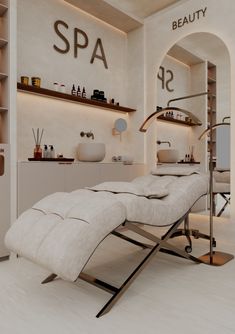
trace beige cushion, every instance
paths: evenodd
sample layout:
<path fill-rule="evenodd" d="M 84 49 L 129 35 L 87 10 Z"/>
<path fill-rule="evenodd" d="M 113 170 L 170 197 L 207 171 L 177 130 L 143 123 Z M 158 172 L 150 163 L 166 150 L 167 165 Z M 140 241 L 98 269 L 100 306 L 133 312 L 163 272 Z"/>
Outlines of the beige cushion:
<path fill-rule="evenodd" d="M 207 192 L 209 177 L 197 174 L 187 176 L 156 176 L 150 175 L 136 178 L 128 189 L 151 189 L 155 191 L 162 187 L 170 193 L 162 199 L 150 199 L 129 193 L 116 193 L 105 191 L 93 191 L 86 189 L 82 189 L 69 193 L 56 193 L 46 197 L 34 205 L 32 209 L 25 211 L 10 228 L 5 237 L 6 246 L 12 251 L 35 262 L 61 277 L 71 281 L 76 280 L 79 274 L 100 242 L 112 231 L 126 220 L 159 226 L 170 225 L 174 223 L 187 212 L 198 198 Z"/>
<path fill-rule="evenodd" d="M 230 183 L 214 182 L 213 187 L 213 193 L 230 193 Z"/>
<path fill-rule="evenodd" d="M 75 281 L 91 255 L 102 240 L 115 228 L 125 221 L 126 213 L 125 207 L 118 201 L 105 194 L 97 194 L 87 190 L 80 190 L 70 193 L 56 193 L 49 196 L 34 205 L 34 207 L 24 212 L 11 227 L 7 233 L 5 239 L 5 243 L 8 248 L 14 252 L 42 266 L 50 271 L 67 280 L 71 281 Z"/>
<path fill-rule="evenodd" d="M 164 176 L 164 175 L 183 176 L 188 176 L 197 173 L 199 173 L 198 168 L 199 167 L 189 166 L 185 167 L 179 166 L 156 166 L 158 167 L 150 172 L 154 175 Z"/>
<path fill-rule="evenodd" d="M 214 171 L 213 174 L 214 179 L 217 184 L 217 182 L 224 183 L 230 183 L 230 171 L 224 171 L 222 172 L 218 171 Z"/>
<path fill-rule="evenodd" d="M 88 187 L 85 189 L 89 189 L 95 191 L 105 191 L 114 193 L 119 194 L 127 193 L 148 198 L 161 198 L 166 196 L 170 193 L 169 192 L 165 185 L 161 183 L 157 183 L 153 185 L 144 186 L 131 182 L 105 182 L 100 184 L 93 187 Z"/>

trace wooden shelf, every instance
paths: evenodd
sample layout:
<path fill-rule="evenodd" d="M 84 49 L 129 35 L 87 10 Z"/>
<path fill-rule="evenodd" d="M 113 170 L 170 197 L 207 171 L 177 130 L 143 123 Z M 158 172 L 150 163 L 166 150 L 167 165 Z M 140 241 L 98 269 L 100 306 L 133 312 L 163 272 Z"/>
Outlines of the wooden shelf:
<path fill-rule="evenodd" d="M 212 78 L 213 77 L 208 77 L 208 84 L 211 84 L 216 83 L 216 79 Z"/>
<path fill-rule="evenodd" d="M 0 72 L 0 81 L 5 79 L 9 76 L 7 74 L 3 73 Z"/>
<path fill-rule="evenodd" d="M 8 109 L 4 107 L 0 107 L 0 113 L 3 112 L 9 111 L 8 110 Z"/>
<path fill-rule="evenodd" d="M 182 125 L 187 126 L 198 126 L 202 124 L 197 124 L 192 122 L 188 122 L 181 120 L 180 120 L 173 118 L 163 116 L 159 116 L 158 120 L 162 121 L 169 122 Z"/>
<path fill-rule="evenodd" d="M 8 42 L 6 39 L 2 38 L 0 38 L 0 48 L 4 47 Z"/>
<path fill-rule="evenodd" d="M 176 163 L 181 164 L 187 164 L 191 165 L 196 164 L 200 164 L 200 162 L 198 161 L 192 161 L 194 162 L 190 161 L 180 161 Z"/>
<path fill-rule="evenodd" d="M 4 15 L 8 8 L 8 7 L 2 4 L 0 4 L 0 17 Z"/>
<path fill-rule="evenodd" d="M 123 112 L 125 113 L 134 112 L 137 110 L 133 109 L 102 102 L 100 101 L 83 98 L 73 95 L 59 92 L 43 88 L 39 88 L 34 86 L 21 84 L 22 83 L 17 83 L 17 90 L 33 94 L 38 95 L 64 100 L 71 102 L 82 104 L 90 105 L 90 106 L 108 109 L 118 112 Z"/>
<path fill-rule="evenodd" d="M 37 158 L 39 159 L 35 158 L 28 158 L 28 161 L 38 161 L 53 162 L 74 162 L 74 158 Z"/>
<path fill-rule="evenodd" d="M 216 113 L 216 110 L 214 109 L 212 109 L 212 113 Z M 211 110 L 209 109 L 211 108 L 208 108 L 208 112 L 209 114 Z"/>
<path fill-rule="evenodd" d="M 208 95 L 208 101 L 211 96 L 214 100 L 216 98 L 216 94 L 212 93 L 209 97 Z"/>

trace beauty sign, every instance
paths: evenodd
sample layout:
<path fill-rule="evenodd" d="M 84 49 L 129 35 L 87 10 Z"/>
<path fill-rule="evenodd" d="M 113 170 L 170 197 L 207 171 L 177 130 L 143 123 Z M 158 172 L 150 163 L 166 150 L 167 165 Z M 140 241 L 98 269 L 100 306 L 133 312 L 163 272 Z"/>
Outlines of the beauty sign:
<path fill-rule="evenodd" d="M 172 21 L 172 30 L 177 30 L 175 29 L 181 28 L 185 25 L 191 24 L 202 19 L 203 18 L 205 18 L 207 9 L 207 7 L 200 9 L 184 16 L 185 17 L 181 17 L 176 20 Z"/>

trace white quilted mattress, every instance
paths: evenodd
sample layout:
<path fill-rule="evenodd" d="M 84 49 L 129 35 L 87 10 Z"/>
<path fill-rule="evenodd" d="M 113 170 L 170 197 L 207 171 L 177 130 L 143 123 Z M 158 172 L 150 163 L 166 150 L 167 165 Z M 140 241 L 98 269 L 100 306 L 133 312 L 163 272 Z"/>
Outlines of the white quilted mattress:
<path fill-rule="evenodd" d="M 5 239 L 6 246 L 12 251 L 35 262 L 61 277 L 71 281 L 76 280 L 79 274 L 100 242 L 113 230 L 126 220 L 159 226 L 172 224 L 186 213 L 198 198 L 207 192 L 208 180 L 206 176 L 194 174 L 189 176 L 156 176 L 150 175 L 138 178 L 131 182 L 131 189 L 137 190 L 144 189 L 144 194 L 147 188 L 156 186 L 164 189 L 159 192 L 153 191 L 158 196 L 165 196 L 160 199 L 145 197 L 141 192 L 136 195 L 128 192 L 120 193 L 114 193 L 110 191 L 96 191 L 85 189 L 78 190 L 70 193 L 56 193 L 46 197 L 34 205 L 34 207 L 24 212 L 11 227 L 7 233 Z"/>

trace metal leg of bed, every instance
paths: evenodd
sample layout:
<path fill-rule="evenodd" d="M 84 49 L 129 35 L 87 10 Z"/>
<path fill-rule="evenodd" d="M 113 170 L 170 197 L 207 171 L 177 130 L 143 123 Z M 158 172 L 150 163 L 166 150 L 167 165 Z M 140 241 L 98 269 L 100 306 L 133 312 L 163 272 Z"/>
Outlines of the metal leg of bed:
<path fill-rule="evenodd" d="M 160 247 L 158 251 L 164 250 L 162 251 L 179 256 L 193 261 L 197 263 L 201 263 L 203 261 L 201 261 L 197 258 L 180 249 L 175 246 L 168 243 L 167 240 L 171 238 L 171 234 L 174 233 L 175 229 L 177 229 L 178 225 L 177 226 L 173 225 L 172 227 L 173 228 L 168 230 L 166 234 L 161 238 L 158 237 L 142 229 L 135 225 L 130 224 L 129 229 L 146 238 L 160 245 Z M 180 225 L 181 223 L 183 221 L 180 221 Z M 163 251 L 165 250 L 167 250 L 167 251 Z"/>
<path fill-rule="evenodd" d="M 197 263 L 201 263 L 202 261 L 192 256 L 170 244 L 167 241 L 177 228 L 181 224 L 183 219 L 178 220 L 167 232 L 161 239 L 152 234 L 146 231 L 131 223 L 127 222 L 126 226 L 131 230 L 136 233 L 156 243 L 151 250 L 125 281 L 118 290 L 104 306 L 97 315 L 96 317 L 99 317 L 107 313 L 113 306 L 123 294 L 135 279 L 145 267 L 148 263 L 156 254 L 158 252 L 163 248 L 167 248 L 171 250 L 175 253 L 184 258 L 189 259 Z"/>
<path fill-rule="evenodd" d="M 224 205 L 221 209 L 217 215 L 217 217 L 220 217 L 221 215 L 224 211 L 228 204 L 230 204 L 230 197 L 225 197 L 227 196 L 223 193 L 220 193 L 220 194 L 223 198 L 225 200 L 225 204 Z"/>
<path fill-rule="evenodd" d="M 120 238 L 133 244 L 137 246 L 139 246 L 144 249 L 148 249 L 146 248 L 152 249 L 153 247 L 153 245 L 146 244 L 138 241 L 129 237 L 128 237 L 125 235 L 116 231 L 112 231 L 111 234 L 113 234 L 115 236 Z"/>
<path fill-rule="evenodd" d="M 83 272 L 80 273 L 79 278 L 108 292 L 112 294 L 112 296 L 109 300 L 99 312 L 96 316 L 98 318 L 110 311 L 111 309 L 116 303 L 149 262 L 158 252 L 163 251 L 192 261 L 196 263 L 202 263 L 201 260 L 172 245 L 167 242 L 176 231 L 181 223 L 188 217 L 188 212 L 187 214 L 170 227 L 168 231 L 160 238 L 144 230 L 131 222 L 127 221 L 125 225 L 128 229 L 145 238 L 154 242 L 154 245 L 148 245 L 140 242 L 128 237 L 121 235 L 118 232 L 113 234 L 121 238 L 138 246 L 145 248 L 150 248 L 150 250 L 143 260 L 141 262 L 133 271 L 124 282 L 120 287 L 116 287 L 96 278 L 89 275 Z M 56 278 L 57 274 L 50 274 L 42 283 L 44 284 L 52 281 Z"/>
<path fill-rule="evenodd" d="M 192 242 L 191 237 L 194 237 L 195 239 L 199 239 L 199 238 L 207 240 L 210 240 L 210 236 L 206 234 L 200 232 L 199 230 L 195 229 L 191 229 L 189 226 L 189 218 L 188 215 L 185 219 L 184 224 L 184 228 L 178 229 L 172 234 L 171 238 L 173 238 L 181 236 L 185 236 L 187 239 L 189 244 L 185 246 L 185 250 L 187 253 L 191 253 L 192 251 Z M 216 241 L 214 237 L 213 240 L 213 247 L 216 247 Z"/>
<path fill-rule="evenodd" d="M 57 276 L 57 275 L 53 273 L 51 274 L 45 279 L 41 282 L 41 284 L 45 284 L 50 282 L 54 280 Z"/>
<path fill-rule="evenodd" d="M 213 193 L 213 208 L 212 213 L 213 211 L 213 216 L 215 216 L 220 217 L 226 208 L 229 203 L 230 205 L 230 198 L 232 197 L 228 196 L 231 194 L 228 192 L 224 193 Z M 220 195 L 225 201 L 224 205 L 223 206 L 220 210 L 218 214 L 216 216 L 216 195 Z"/>

